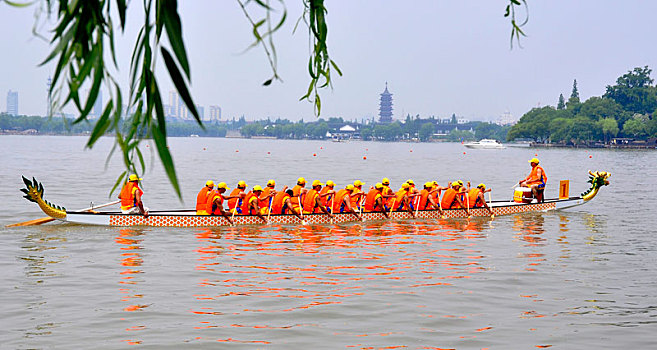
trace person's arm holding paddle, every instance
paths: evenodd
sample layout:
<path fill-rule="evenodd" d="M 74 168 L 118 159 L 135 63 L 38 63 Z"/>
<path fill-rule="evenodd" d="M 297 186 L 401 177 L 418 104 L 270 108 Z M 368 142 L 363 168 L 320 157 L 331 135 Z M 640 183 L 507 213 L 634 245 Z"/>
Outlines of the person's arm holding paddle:
<path fill-rule="evenodd" d="M 362 220 L 361 217 L 357 211 L 355 211 L 351 205 L 351 200 L 350 195 L 345 195 L 342 199 L 345 211 L 349 212 L 356 216 L 358 220 Z"/>
<path fill-rule="evenodd" d="M 321 204 L 320 196 L 318 194 L 315 198 L 315 207 L 320 209 L 323 212 L 329 216 L 329 218 L 333 218 L 333 214 L 331 214 L 325 206 Z"/>
<path fill-rule="evenodd" d="M 379 195 L 375 201 L 375 206 L 374 204 L 375 212 L 377 209 L 383 213 L 386 218 L 390 218 L 383 202 L 383 196 L 381 195 Z"/>
<path fill-rule="evenodd" d="M 284 202 L 284 204 L 289 211 L 296 216 L 301 220 L 303 220 L 303 219 L 300 214 L 294 207 L 292 202 L 291 201 L 290 197 L 287 197 Z"/>

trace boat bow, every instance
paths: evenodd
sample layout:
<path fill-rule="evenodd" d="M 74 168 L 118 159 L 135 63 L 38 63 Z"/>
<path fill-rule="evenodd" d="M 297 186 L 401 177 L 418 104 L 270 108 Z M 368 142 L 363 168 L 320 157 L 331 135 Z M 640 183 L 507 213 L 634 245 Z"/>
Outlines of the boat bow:
<path fill-rule="evenodd" d="M 66 208 L 59 206 L 53 204 L 43 199 L 44 190 L 43 185 L 34 178 L 31 181 L 23 176 L 22 177 L 23 181 L 27 187 L 20 189 L 25 194 L 24 198 L 28 200 L 37 204 L 45 214 L 51 217 L 56 219 L 65 220 L 66 216 Z"/>

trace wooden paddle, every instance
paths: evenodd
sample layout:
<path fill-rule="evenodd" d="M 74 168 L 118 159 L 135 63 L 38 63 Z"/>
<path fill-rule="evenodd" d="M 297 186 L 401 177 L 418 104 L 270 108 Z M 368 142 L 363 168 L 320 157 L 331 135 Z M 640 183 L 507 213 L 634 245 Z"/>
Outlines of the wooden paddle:
<path fill-rule="evenodd" d="M 491 194 L 492 190 L 491 190 L 488 192 L 489 196 L 489 207 L 491 210 L 491 211 L 493 210 L 492 205 L 492 196 Z M 492 213 L 491 218 L 494 218 L 495 215 L 493 214 Z"/>
<path fill-rule="evenodd" d="M 5 226 L 7 227 L 30 226 L 36 225 L 39 225 L 50 222 L 55 220 L 55 218 L 49 217 L 45 217 L 43 218 L 38 219 L 7 225 Z M 89 211 L 100 208 L 120 203 L 120 200 L 119 200 L 108 203 L 97 206 L 94 206 L 87 208 L 79 210 L 77 211 Z"/>

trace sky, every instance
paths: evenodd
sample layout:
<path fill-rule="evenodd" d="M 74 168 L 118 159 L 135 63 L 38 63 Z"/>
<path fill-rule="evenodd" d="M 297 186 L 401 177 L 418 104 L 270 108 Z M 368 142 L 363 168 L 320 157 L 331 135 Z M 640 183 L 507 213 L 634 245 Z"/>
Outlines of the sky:
<path fill-rule="evenodd" d="M 340 66 L 344 76 L 333 75 L 333 88 L 322 91 L 322 117 L 342 117 L 348 120 L 378 117 L 379 96 L 386 84 L 393 97 L 395 119 L 404 119 L 406 115 L 447 118 L 453 114 L 472 120 L 494 120 L 507 111 L 517 119 L 533 107 L 557 104 L 559 94 L 569 97 L 576 78 L 581 100 L 604 94 L 606 85 L 613 85 L 618 77 L 635 67 L 657 68 L 656 28 L 653 22 L 657 7 L 656 1 L 572 0 L 528 0 L 529 22 L 523 28 L 528 37 L 521 38 L 521 47 L 510 45 L 510 21 L 503 16 L 507 0 L 436 1 L 352 0 L 326 0 L 330 57 Z M 308 31 L 302 26 L 293 34 L 293 27 L 304 9 L 301 0 L 286 0 L 288 16 L 284 26 L 274 37 L 278 58 L 278 72 L 282 79 L 267 87 L 261 85 L 272 73 L 263 50 L 259 47 L 243 52 L 252 41 L 251 28 L 236 1 L 180 1 L 179 8 L 191 69 L 191 90 L 196 103 L 203 106 L 220 105 L 223 119 L 245 116 L 248 121 L 270 117 L 314 120 L 313 105 L 298 99 L 305 94 L 309 81 L 307 66 L 309 50 Z M 0 1 L 0 111 L 6 111 L 6 95 L 9 90 L 19 91 L 19 114 L 42 115 L 46 112 L 46 81 L 54 69 L 54 64 L 38 66 L 50 51 L 48 42 L 33 35 L 35 6 L 17 10 Z M 142 18 L 140 1 L 131 1 L 126 32 L 117 39 L 118 63 L 117 80 L 127 84 L 130 56 Z M 173 86 L 163 66 L 157 66 L 164 102 Z M 47 37 L 49 22 L 40 21 L 39 32 Z"/>

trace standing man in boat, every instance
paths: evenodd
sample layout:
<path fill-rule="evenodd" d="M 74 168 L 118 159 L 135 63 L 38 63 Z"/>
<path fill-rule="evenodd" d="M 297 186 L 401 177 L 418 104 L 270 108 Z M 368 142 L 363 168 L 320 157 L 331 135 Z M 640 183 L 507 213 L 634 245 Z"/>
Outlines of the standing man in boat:
<path fill-rule="evenodd" d="M 364 208 L 364 212 L 382 212 L 386 218 L 390 218 L 384 204 L 384 199 L 382 193 L 384 187 L 382 183 L 376 183 L 374 187 L 368 192 L 365 199 Z"/>
<path fill-rule="evenodd" d="M 223 199 L 228 199 L 232 198 L 222 195 L 228 190 L 226 182 L 222 182 L 217 185 L 217 189 L 212 191 L 208 194 L 208 198 L 206 203 L 206 207 L 205 211 L 210 215 L 222 215 L 233 226 L 233 222 L 228 213 L 229 212 L 224 211 L 223 204 Z"/>
<path fill-rule="evenodd" d="M 243 181 L 239 181 L 236 188 L 230 193 L 231 199 L 228 200 L 228 205 L 229 211 L 234 214 L 242 214 L 243 199 L 245 195 L 245 191 L 247 184 Z"/>
<path fill-rule="evenodd" d="M 253 187 L 253 190 L 246 195 L 243 201 L 242 210 L 242 215 L 255 215 L 259 217 L 266 225 L 267 221 L 261 213 L 258 203 L 260 201 L 258 200 L 263 191 L 262 187 L 258 185 Z"/>
<path fill-rule="evenodd" d="M 201 189 L 197 196 L 196 211 L 196 215 L 206 215 L 210 214 L 206 211 L 206 206 L 208 199 L 209 194 L 213 191 L 214 185 L 213 180 L 209 180 L 206 182 L 206 186 Z"/>
<path fill-rule="evenodd" d="M 129 176 L 128 181 L 123 187 L 119 195 L 119 199 L 121 199 L 121 212 L 124 214 L 134 214 L 138 213 L 142 214 L 145 218 L 148 217 L 148 208 L 144 207 L 142 200 L 143 191 L 139 187 L 138 182 L 143 179 L 137 177 L 137 175 L 133 174 Z"/>
<path fill-rule="evenodd" d="M 291 197 L 293 194 L 293 189 L 287 189 L 287 186 L 285 186 L 282 191 L 278 192 L 274 197 L 272 204 L 272 214 L 287 214 L 291 213 L 297 216 L 301 220 L 303 220 L 298 211 L 295 210 L 293 206 L 291 201 Z"/>
<path fill-rule="evenodd" d="M 534 198 L 536 198 L 539 203 L 543 202 L 543 191 L 538 190 L 544 190 L 547 181 L 547 177 L 545 172 L 543 168 L 538 165 L 540 161 L 536 158 L 533 158 L 528 161 L 531 165 L 532 169 L 530 173 L 526 178 L 519 181 L 520 187 L 527 187 L 531 188 Z"/>
<path fill-rule="evenodd" d="M 469 210 L 460 197 L 462 184 L 461 186 L 460 181 L 455 181 L 450 184 L 450 188 L 446 190 L 441 203 L 441 207 L 444 209 L 448 209 L 463 208 L 468 216 L 470 216 Z"/>
<path fill-rule="evenodd" d="M 354 185 L 350 184 L 343 189 L 337 192 L 333 207 L 333 213 L 351 213 L 356 216 L 358 220 L 362 220 L 358 212 L 351 206 L 351 202 L 350 197 L 354 190 Z"/>
<path fill-rule="evenodd" d="M 307 192 L 304 197 L 303 206 L 303 210 L 304 214 L 309 214 L 313 213 L 318 209 L 326 214 L 332 218 L 333 216 L 327 209 L 324 205 L 321 204 L 320 197 L 320 192 L 323 185 L 319 180 L 315 180 L 312 184 L 312 189 Z"/>
<path fill-rule="evenodd" d="M 481 183 L 475 188 L 473 188 L 468 191 L 468 199 L 469 207 L 472 208 L 484 207 L 488 210 L 490 215 L 494 215 L 493 211 L 488 205 L 485 200 L 484 193 L 492 190 L 486 188 L 485 184 Z"/>

